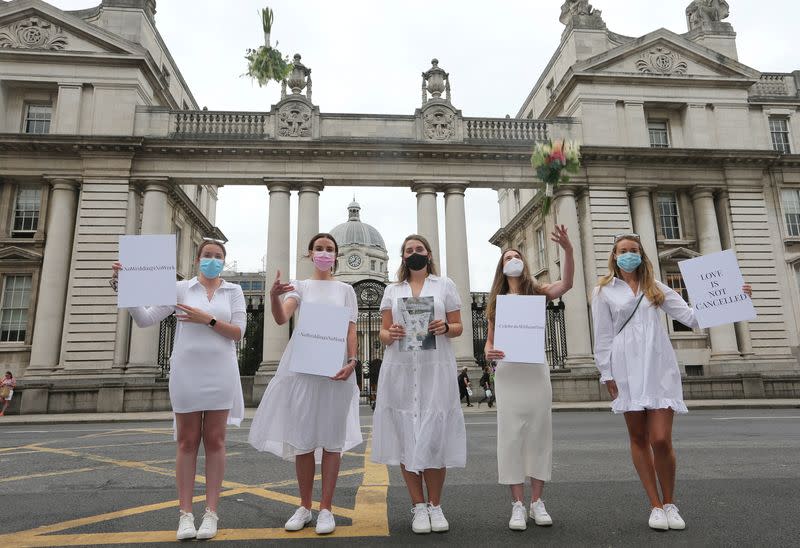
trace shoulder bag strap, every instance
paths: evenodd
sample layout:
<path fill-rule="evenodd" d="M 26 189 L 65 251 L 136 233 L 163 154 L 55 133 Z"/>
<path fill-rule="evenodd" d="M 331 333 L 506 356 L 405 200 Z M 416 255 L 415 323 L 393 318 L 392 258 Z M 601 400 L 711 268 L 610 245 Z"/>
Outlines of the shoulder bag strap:
<path fill-rule="evenodd" d="M 636 312 L 641 302 L 644 297 L 644 293 L 642 293 L 637 301 L 637 302 L 633 310 L 625 322 L 618 331 L 617 334 L 618 336 L 624 328 L 625 328 L 632 318 Z"/>

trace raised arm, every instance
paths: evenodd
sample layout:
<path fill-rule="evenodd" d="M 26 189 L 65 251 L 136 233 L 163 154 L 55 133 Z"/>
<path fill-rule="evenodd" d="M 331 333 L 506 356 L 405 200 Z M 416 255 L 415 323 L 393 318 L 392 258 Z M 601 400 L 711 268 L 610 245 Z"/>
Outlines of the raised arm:
<path fill-rule="evenodd" d="M 270 291 L 270 299 L 271 311 L 274 319 L 279 326 L 285 324 L 294 313 L 298 305 L 298 300 L 293 298 L 288 298 L 282 301 L 281 296 L 295 290 L 294 286 L 289 283 L 282 283 L 280 280 L 280 271 L 277 271 L 276 277 Z"/>
<path fill-rule="evenodd" d="M 561 279 L 551 284 L 544 286 L 544 293 L 548 300 L 554 300 L 562 296 L 573 287 L 574 267 L 573 247 L 567 233 L 567 228 L 563 225 L 557 225 L 551 235 L 551 241 L 556 242 L 562 249 L 562 265 Z"/>

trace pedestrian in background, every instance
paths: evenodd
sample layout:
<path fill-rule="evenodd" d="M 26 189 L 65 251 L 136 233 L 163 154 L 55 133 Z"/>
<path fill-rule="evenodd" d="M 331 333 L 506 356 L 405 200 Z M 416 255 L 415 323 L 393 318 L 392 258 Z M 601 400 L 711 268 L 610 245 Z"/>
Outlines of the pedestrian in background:
<path fill-rule="evenodd" d="M 0 383 L 0 402 L 2 402 L 2 410 L 0 410 L 0 416 L 4 416 L 5 413 L 12 399 L 16 385 L 16 381 L 10 371 L 7 371 Z"/>

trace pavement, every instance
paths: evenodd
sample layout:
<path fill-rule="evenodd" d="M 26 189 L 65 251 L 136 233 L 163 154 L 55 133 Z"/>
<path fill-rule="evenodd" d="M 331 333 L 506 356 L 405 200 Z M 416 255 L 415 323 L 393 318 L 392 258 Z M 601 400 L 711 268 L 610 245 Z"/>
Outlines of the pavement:
<path fill-rule="evenodd" d="M 27 415 L 7 415 L 0 417 L 0 425 L 20 425 L 74 423 L 109 423 L 163 421 L 172 420 L 173 416 L 171 411 L 162 411 L 158 412 L 96 413 L 31 414 Z M 716 409 L 791 409 L 800 408 L 800 398 L 795 399 L 778 399 L 684 400 L 689 410 Z M 610 411 L 610 402 L 603 401 L 593 402 L 553 402 L 552 406 L 553 412 L 576 411 L 581 412 Z M 479 407 L 477 403 L 470 407 L 462 406 L 465 416 L 476 414 L 496 414 L 496 407 L 489 408 L 485 403 Z M 246 408 L 245 413 L 245 420 L 252 419 L 256 408 Z"/>

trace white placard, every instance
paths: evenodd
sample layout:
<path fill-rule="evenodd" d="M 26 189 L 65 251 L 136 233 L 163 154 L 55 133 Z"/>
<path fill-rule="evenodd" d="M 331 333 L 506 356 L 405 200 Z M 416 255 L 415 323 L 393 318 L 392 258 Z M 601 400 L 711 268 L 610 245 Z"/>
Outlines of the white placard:
<path fill-rule="evenodd" d="M 727 250 L 696 258 L 679 262 L 679 267 L 700 327 L 705 328 L 741 321 L 753 320 L 757 315 L 751 300 L 742 290 L 744 281 L 733 250 Z"/>
<path fill-rule="evenodd" d="M 299 311 L 299 321 L 292 334 L 292 351 L 289 366 L 290 371 L 330 377 L 334 376 L 344 365 L 346 349 L 346 339 L 352 310 L 346 307 L 306 302 L 302 302 Z"/>
<path fill-rule="evenodd" d="M 120 262 L 124 267 L 119 274 L 118 289 L 118 307 L 125 308 L 142 306 L 175 305 L 177 301 L 176 278 L 176 238 L 174 234 L 154 235 L 121 236 L 119 245 L 120 253 Z"/>
<path fill-rule="evenodd" d="M 497 297 L 495 321 L 494 347 L 505 354 L 504 361 L 519 362 L 541 364 L 545 363 L 545 312 L 546 298 L 541 296 L 500 295 Z"/>

